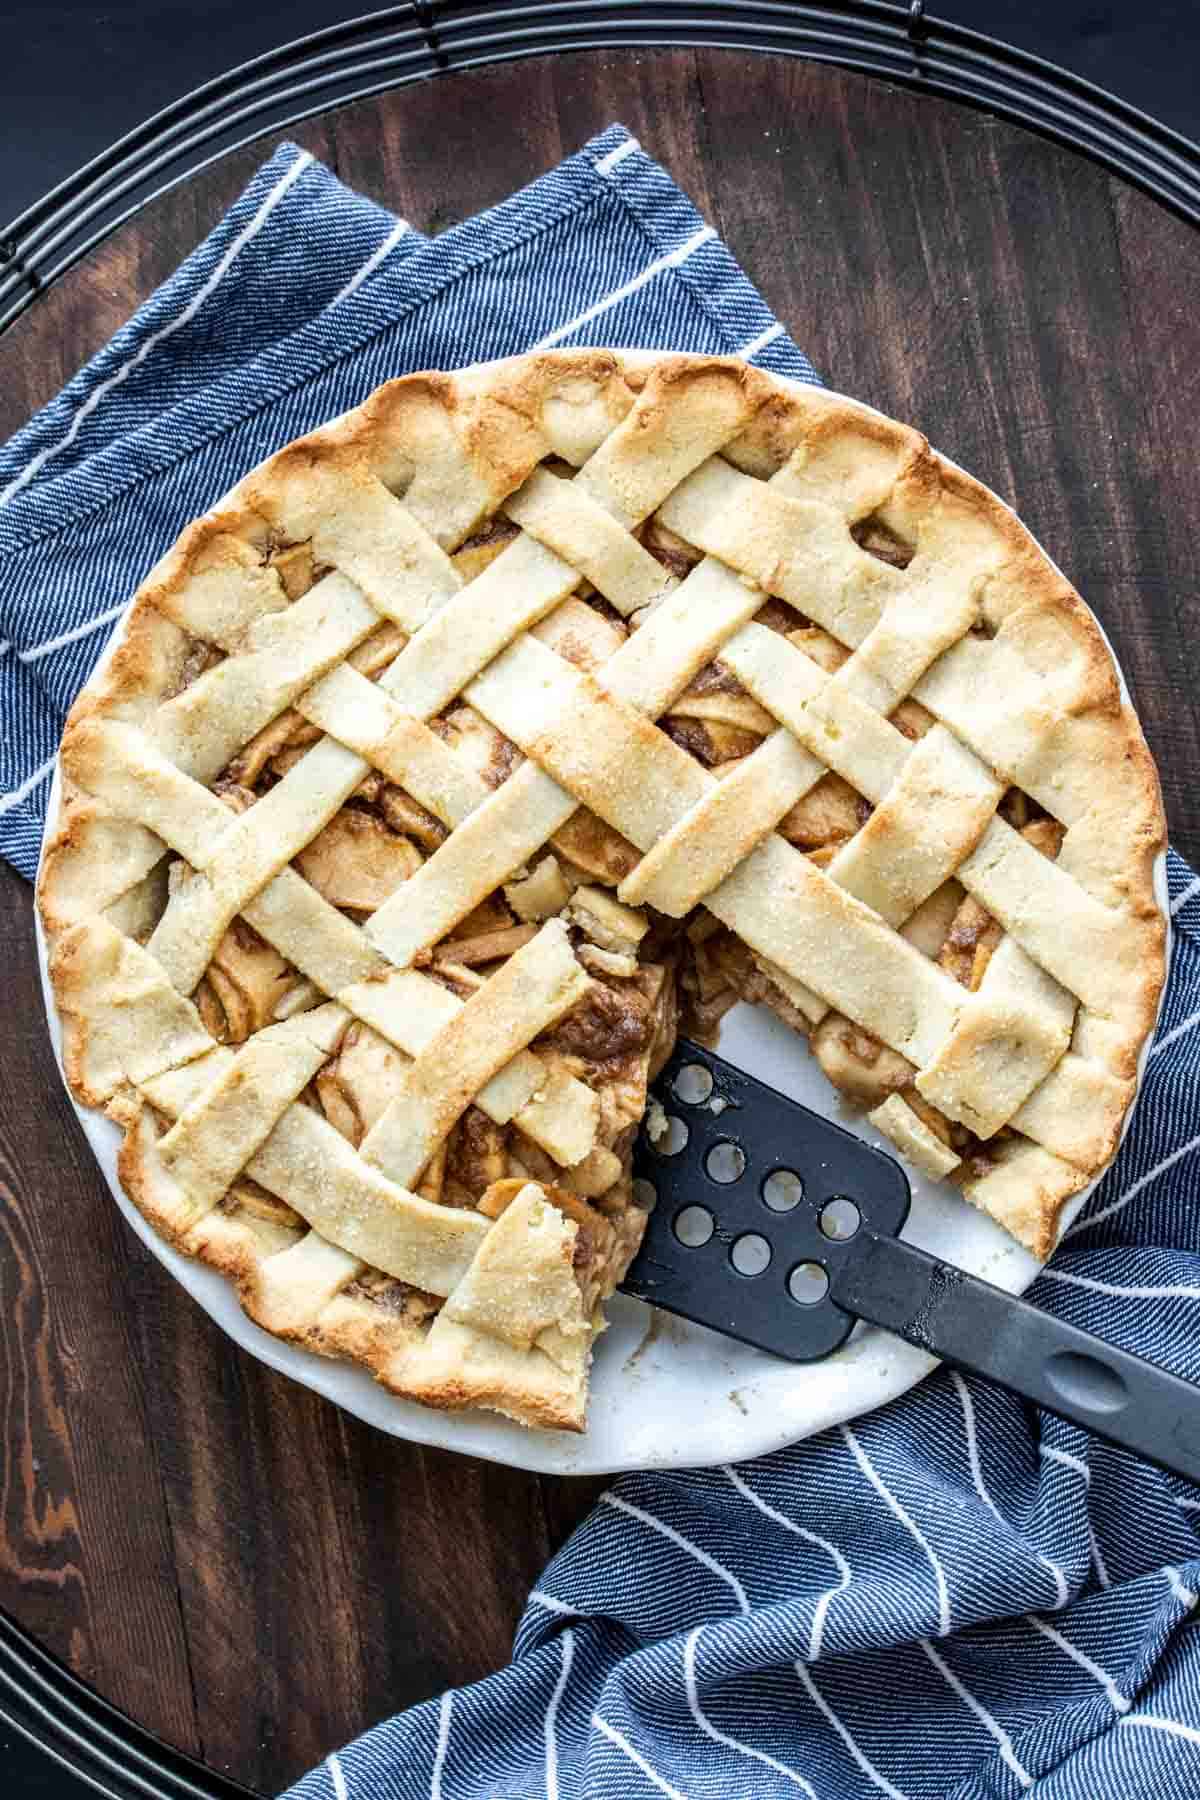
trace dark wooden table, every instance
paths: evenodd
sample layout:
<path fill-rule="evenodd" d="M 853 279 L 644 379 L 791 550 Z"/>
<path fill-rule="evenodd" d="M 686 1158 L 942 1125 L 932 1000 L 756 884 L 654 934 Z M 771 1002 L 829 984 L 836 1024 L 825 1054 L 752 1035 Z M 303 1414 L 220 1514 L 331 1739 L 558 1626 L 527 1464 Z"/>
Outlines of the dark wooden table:
<path fill-rule="evenodd" d="M 1173 839 L 1186 855 L 1200 854 L 1198 647 L 1200 564 L 1200 236 L 1080 158 L 978 114 L 817 67 L 727 53 L 680 51 L 543 59 L 402 90 L 307 123 L 294 134 L 346 180 L 434 232 L 509 193 L 619 117 L 689 190 L 829 382 L 921 427 L 939 447 L 1008 497 L 1100 614 L 1121 656 L 1162 772 Z M 269 1793 L 381 1715 L 502 1665 L 526 1591 L 600 1485 L 510 1472 L 382 1437 L 238 1352 L 141 1247 L 117 1215 L 61 1091 L 42 1021 L 26 885 L 0 866 L 5 1065 L 0 1101 L 0 1377 L 0 1603 L 125 1710 L 171 1741 Z M 268 143 L 223 162 L 147 210 L 58 285 L 0 343 L 0 435 L 50 397 L 209 229 L 268 151 Z"/>

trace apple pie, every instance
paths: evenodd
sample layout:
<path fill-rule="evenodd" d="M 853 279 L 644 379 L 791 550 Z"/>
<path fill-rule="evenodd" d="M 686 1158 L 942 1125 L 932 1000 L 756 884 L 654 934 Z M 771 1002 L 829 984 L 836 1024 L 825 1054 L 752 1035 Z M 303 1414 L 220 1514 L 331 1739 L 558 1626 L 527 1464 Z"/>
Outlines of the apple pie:
<path fill-rule="evenodd" d="M 489 1406 L 530 1425 L 581 1429 L 592 1342 L 643 1232 L 629 1165 L 649 1086 L 681 1030 L 708 1040 L 735 1001 L 767 1005 L 806 1038 L 831 1083 L 925 1173 L 951 1182 L 1041 1258 L 1053 1247 L 1060 1208 L 1114 1155 L 1164 975 L 1164 923 L 1152 881 L 1165 830 L 1155 769 L 1096 621 L 1010 511 L 909 429 L 842 397 L 791 384 L 735 359 L 587 349 L 400 379 L 267 461 L 186 531 L 137 593 L 112 651 L 73 706 L 61 747 L 61 803 L 49 826 L 39 890 L 71 1089 L 122 1127 L 121 1182 L 171 1243 L 227 1273 L 258 1324 L 322 1353 L 356 1359 L 396 1393 L 439 1407 Z"/>

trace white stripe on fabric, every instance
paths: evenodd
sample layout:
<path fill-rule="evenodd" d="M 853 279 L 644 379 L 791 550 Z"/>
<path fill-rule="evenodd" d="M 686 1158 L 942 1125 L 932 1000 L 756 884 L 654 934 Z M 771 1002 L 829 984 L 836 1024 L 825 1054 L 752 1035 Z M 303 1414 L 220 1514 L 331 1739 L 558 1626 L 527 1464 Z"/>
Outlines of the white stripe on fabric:
<path fill-rule="evenodd" d="M 1052 1642 L 1061 1651 L 1101 1685 L 1114 1709 L 1121 1713 L 1127 1712 L 1132 1702 L 1118 1689 L 1114 1680 L 1100 1665 L 1070 1642 L 1060 1632 L 1036 1615 L 1026 1614 L 1026 1622 Z"/>
<path fill-rule="evenodd" d="M 1064 1571 L 1054 1560 L 1039 1552 L 1037 1558 L 1050 1574 L 1055 1584 L 1055 1594 L 1054 1609 L 1058 1610 L 1066 1606 L 1070 1597 L 1069 1585 Z"/>
<path fill-rule="evenodd" d="M 1149 1715 L 1131 1713 L 1117 1722 L 1123 1726 L 1131 1726 L 1144 1727 L 1165 1732 L 1179 1737 L 1187 1741 L 1200 1745 L 1200 1730 L 1177 1720 Z"/>
<path fill-rule="evenodd" d="M 739 349 L 736 354 L 747 360 L 752 360 L 759 352 L 785 333 L 782 323 L 776 322 L 766 328 Z"/>
<path fill-rule="evenodd" d="M 1193 1284 L 1120 1284 L 1101 1281 L 1097 1279 L 1046 1267 L 1040 1272 L 1045 1278 L 1070 1286 L 1115 1297 L 1142 1299 L 1174 1298 L 1185 1299 L 1200 1299 L 1200 1286 Z"/>
<path fill-rule="evenodd" d="M 804 1688 L 827 1721 L 838 1734 L 857 1766 L 890 1800 L 907 1800 L 907 1796 L 890 1782 L 872 1763 L 856 1742 L 845 1725 L 819 1691 L 811 1672 L 803 1662 L 797 1661 L 794 1666 Z"/>
<path fill-rule="evenodd" d="M 754 1760 L 782 1775 L 814 1800 L 818 1800 L 815 1789 L 802 1775 L 770 1755 L 722 1732 L 707 1719 L 700 1706 L 695 1669 L 696 1646 L 704 1626 L 696 1626 L 688 1635 L 684 1643 L 683 1664 L 685 1691 L 690 1711 L 698 1727 L 716 1743 Z"/>
<path fill-rule="evenodd" d="M 839 1574 L 838 1582 L 819 1596 L 814 1610 L 810 1632 L 809 1660 L 816 1661 L 820 1655 L 825 1621 L 831 1600 L 850 1585 L 852 1578 L 850 1567 L 840 1550 L 826 1539 L 796 1523 L 759 1496 L 731 1466 L 726 1465 L 723 1471 L 738 1491 L 766 1516 L 784 1528 L 826 1552 L 834 1562 Z"/>
<path fill-rule="evenodd" d="M 1100 1584 L 1103 1589 L 1111 1586 L 1111 1580 L 1098 1543 L 1090 1517 L 1087 1521 L 1087 1528 L 1090 1556 L 1095 1567 Z"/>
<path fill-rule="evenodd" d="M 546 1800 L 559 1800 L 558 1761 L 556 1726 L 559 1707 L 570 1676 L 574 1653 L 574 1632 L 567 1628 L 561 1636 L 562 1654 L 561 1669 L 546 1712 L 544 1722 L 546 1784 Z"/>
<path fill-rule="evenodd" d="M 327 1766 L 331 1779 L 335 1800 L 349 1800 L 348 1790 L 343 1770 L 336 1754 L 331 1754 L 327 1759 Z"/>
<path fill-rule="evenodd" d="M 132 357 L 110 376 L 96 386 L 77 410 L 64 437 L 36 454 L 0 494 L 0 508 L 46 464 L 74 441 L 88 416 L 94 411 L 108 392 L 120 385 L 151 351 L 190 321 L 220 283 L 241 251 L 258 233 L 276 204 L 313 159 L 307 151 L 302 151 L 268 193 L 251 219 L 228 247 L 205 282 L 182 311 L 159 330 L 146 338 Z"/>
<path fill-rule="evenodd" d="M 411 227 L 406 220 L 400 219 L 372 254 L 329 303 L 330 308 L 336 307 L 356 291 L 379 265 Z"/>
<path fill-rule="evenodd" d="M 15 789 L 0 795 L 0 815 L 7 813 L 29 796 L 40 783 L 48 777 L 54 767 L 56 756 L 52 755 Z"/>
<path fill-rule="evenodd" d="M 1091 1472 L 1087 1464 L 1072 1453 L 1047 1444 L 1041 1444 L 1038 1453 L 1045 1458 L 1059 1463 L 1081 1476 L 1086 1485 L 1090 1486 Z"/>
<path fill-rule="evenodd" d="M 553 1596 L 539 1589 L 534 1589 L 529 1596 L 530 1601 L 535 1603 L 547 1610 L 557 1614 L 569 1617 L 578 1617 L 576 1608 L 570 1607 Z"/>
<path fill-rule="evenodd" d="M 84 638 L 117 619 L 126 611 L 129 602 L 123 601 L 75 627 L 18 653 L 18 659 L 24 663 L 31 663 L 68 645 Z"/>
<path fill-rule="evenodd" d="M 968 1462 L 974 1485 L 984 1503 L 1000 1522 L 1005 1523 L 986 1487 L 981 1466 L 973 1401 L 965 1381 L 959 1371 L 951 1369 L 951 1378 L 960 1398 L 964 1419 L 964 1425 Z"/>
<path fill-rule="evenodd" d="M 1200 892 L 1200 876 L 1195 876 L 1180 892 L 1171 903 L 1169 908 L 1171 916 L 1174 917 L 1187 901 Z"/>
<path fill-rule="evenodd" d="M 630 137 L 593 164 L 595 172 L 602 175 L 609 175 L 625 158 L 639 150 L 641 146 L 637 139 Z"/>
<path fill-rule="evenodd" d="M 1154 1057 L 1194 1029 L 1200 1020 L 1200 1009 L 1197 1009 L 1153 1045 L 1149 1052 L 1148 1061 Z"/>
<path fill-rule="evenodd" d="M 1177 1503 L 1182 1509 L 1200 1511 L 1200 1500 L 1194 1500 L 1187 1498 L 1175 1496 Z"/>
<path fill-rule="evenodd" d="M 1031 1787 L 1033 1779 L 1017 1758 L 1010 1735 L 994 1716 L 981 1704 L 933 1647 L 928 1638 L 921 1638 L 920 1645 L 929 1659 L 948 1684 L 994 1739 L 998 1745 L 1002 1759 L 1024 1787 Z"/>
<path fill-rule="evenodd" d="M 591 1720 L 592 1726 L 600 1731 L 642 1771 L 649 1781 L 671 1800 L 688 1800 L 688 1796 L 682 1793 L 664 1778 L 659 1775 L 618 1729 L 594 1713 Z"/>
<path fill-rule="evenodd" d="M 1195 1607 L 1200 1596 L 1183 1582 L 1179 1569 L 1169 1565 L 1164 1571 L 1169 1583 L 1172 1594 L 1190 1609 Z"/>
<path fill-rule="evenodd" d="M 940 1562 L 927 1538 L 896 1497 L 885 1485 L 849 1426 L 842 1424 L 839 1428 L 860 1469 L 902 1525 L 908 1530 L 925 1554 L 934 1573 L 938 1598 L 939 1622 L 938 1636 L 948 1635 L 951 1621 L 949 1594 L 945 1574 Z"/>
<path fill-rule="evenodd" d="M 739 1579 L 701 1547 L 685 1537 L 673 1527 L 630 1502 L 610 1492 L 601 1495 L 602 1502 L 640 1521 L 692 1556 L 728 1585 L 738 1601 L 739 1610 L 747 1616 L 751 1610 L 747 1595 Z"/>
<path fill-rule="evenodd" d="M 452 1693 L 448 1690 L 442 1694 L 439 1711 L 438 1730 L 430 1781 L 430 1800 L 442 1800 L 442 1778 L 447 1754 L 452 1706 Z"/>
<path fill-rule="evenodd" d="M 980 1457 L 973 1399 L 965 1381 L 957 1370 L 951 1370 L 951 1377 L 960 1397 L 963 1412 L 968 1461 L 975 1487 L 985 1505 L 989 1508 L 999 1523 L 1007 1529 L 1007 1522 L 991 1497 L 984 1480 Z M 1039 1552 L 1035 1552 L 1038 1561 L 1052 1577 L 1056 1590 L 1055 1607 L 1060 1608 L 1066 1604 L 1069 1597 L 1069 1587 L 1064 1572 L 1054 1560 Z"/>
<path fill-rule="evenodd" d="M 1064 1235 L 1064 1241 L 1082 1230 L 1090 1228 L 1116 1214 L 1132 1201 L 1154 1180 L 1200 1146 L 1200 1134 L 1172 1152 L 1138 1179 L 1113 1202 L 1099 1211 L 1082 1218 L 1072 1225 Z"/>
<path fill-rule="evenodd" d="M 600 316 L 639 290 L 664 269 L 679 266 L 704 243 L 715 239 L 716 233 L 712 227 L 704 226 L 674 250 L 657 259 L 638 274 L 584 311 L 550 333 L 531 347 L 534 352 L 551 348 L 576 330 Z"/>

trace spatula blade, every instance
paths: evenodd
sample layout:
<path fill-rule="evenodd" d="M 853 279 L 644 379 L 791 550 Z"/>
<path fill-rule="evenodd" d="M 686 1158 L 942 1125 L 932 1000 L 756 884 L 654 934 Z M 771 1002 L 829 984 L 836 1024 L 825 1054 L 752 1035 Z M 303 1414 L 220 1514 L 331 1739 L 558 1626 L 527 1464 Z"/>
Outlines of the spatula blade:
<path fill-rule="evenodd" d="M 849 1201 L 863 1225 L 882 1235 L 899 1233 L 908 1214 L 911 1190 L 901 1165 L 847 1131 L 687 1040 L 681 1040 L 651 1089 L 653 1100 L 634 1149 L 635 1193 L 654 1202 L 642 1247 L 622 1285 L 626 1293 L 790 1360 L 805 1362 L 825 1357 L 847 1339 L 855 1320 L 829 1296 L 829 1285 L 847 1252 L 845 1205 Z"/>

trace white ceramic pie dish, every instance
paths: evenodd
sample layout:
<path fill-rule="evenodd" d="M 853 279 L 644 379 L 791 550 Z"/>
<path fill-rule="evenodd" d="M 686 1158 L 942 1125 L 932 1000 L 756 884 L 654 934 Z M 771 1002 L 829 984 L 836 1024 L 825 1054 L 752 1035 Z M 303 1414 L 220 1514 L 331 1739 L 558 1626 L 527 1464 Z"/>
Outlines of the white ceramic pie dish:
<path fill-rule="evenodd" d="M 263 1331 L 245 1315 L 227 1278 L 168 1246 L 125 1194 L 116 1175 L 121 1130 L 106 1117 L 70 1098 L 117 1203 L 136 1232 L 182 1285 L 244 1350 L 390 1434 L 533 1470 L 570 1474 L 603 1474 L 630 1468 L 710 1465 L 759 1455 L 853 1418 L 904 1392 L 936 1365 L 933 1358 L 874 1328 L 859 1329 L 842 1351 L 816 1365 L 793 1365 L 619 1295 L 608 1304 L 610 1327 L 597 1344 L 586 1435 L 528 1430 L 489 1413 L 442 1413 L 390 1394 L 359 1367 L 322 1358 Z M 904 1237 L 1013 1293 L 1024 1292 L 1039 1271 L 1038 1261 L 952 1187 L 907 1168 L 914 1202 Z M 894 1147 L 844 1106 L 803 1044 L 771 1013 L 741 1005 L 727 1016 L 717 1048 L 729 1060 L 893 1155 Z M 34 914 L 48 1024 L 61 1071 L 61 1034 L 48 976 L 44 934 Z M 1157 898 L 1168 918 L 1165 853 L 1154 869 Z M 1063 1229 L 1077 1216 L 1095 1185 L 1093 1181 L 1064 1208 Z M 56 768 L 49 797 L 48 818 L 57 814 L 60 786 Z M 1139 1063 L 1139 1085 L 1150 1043 L 1148 1038 Z"/>

